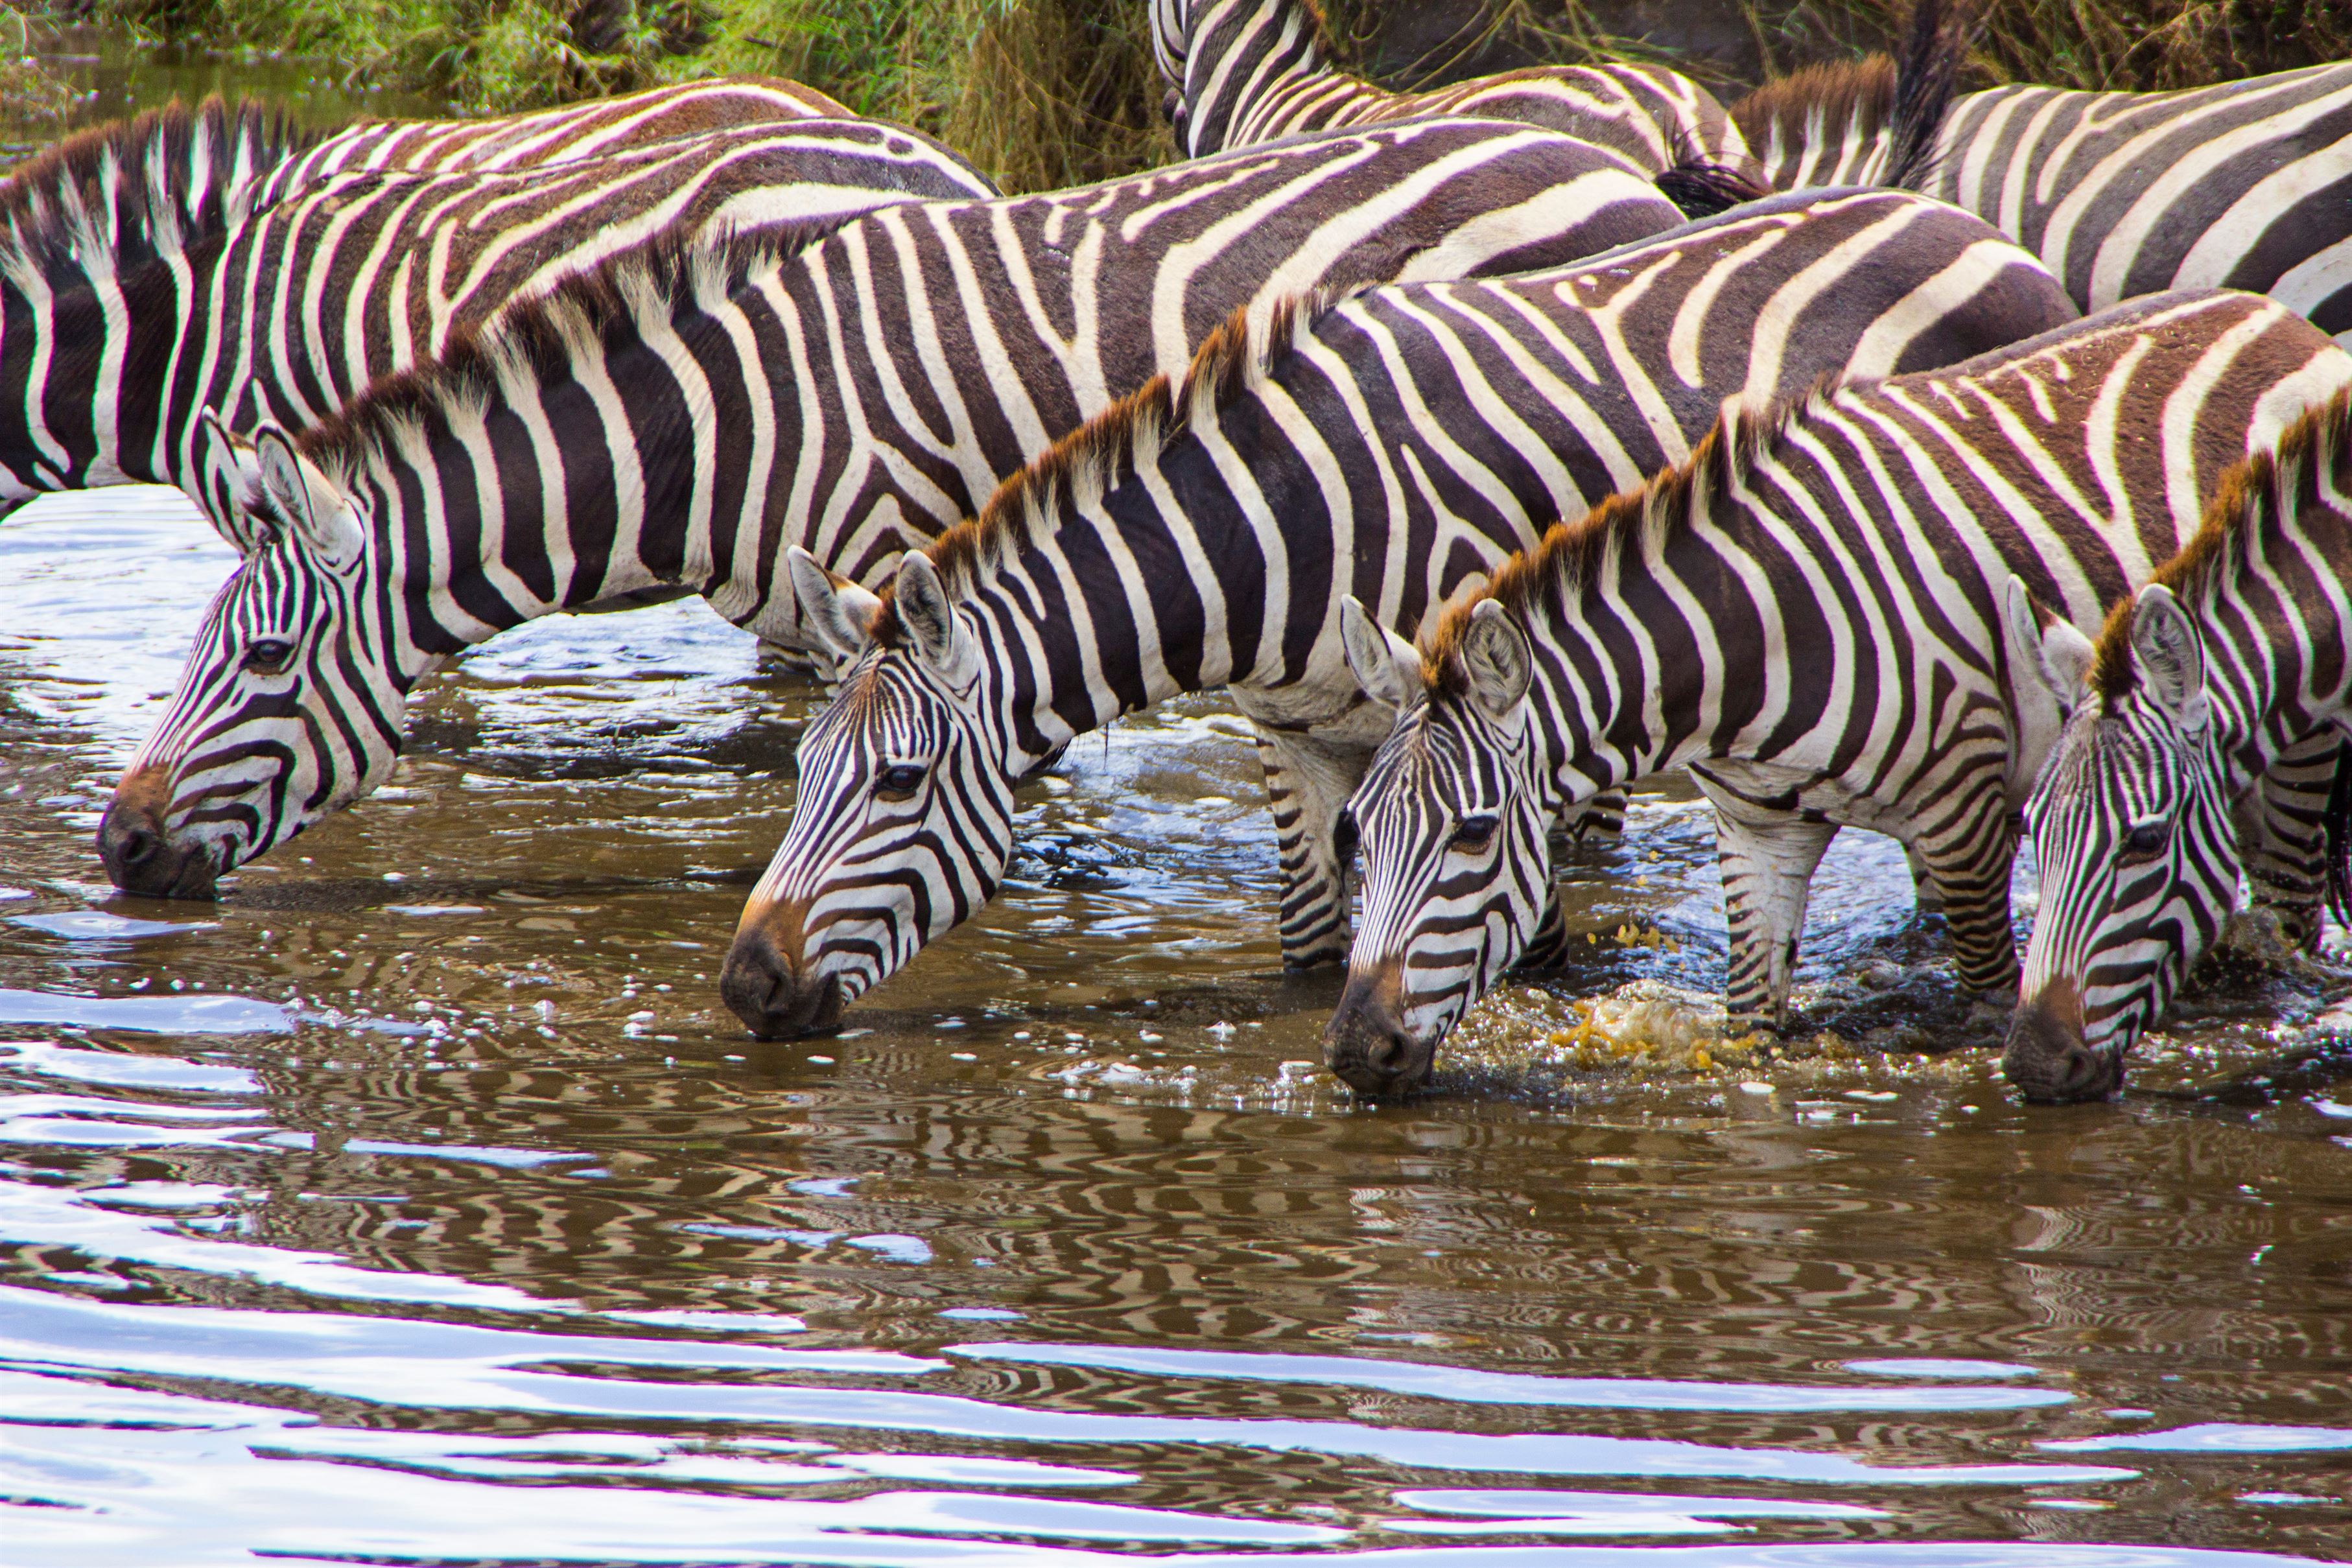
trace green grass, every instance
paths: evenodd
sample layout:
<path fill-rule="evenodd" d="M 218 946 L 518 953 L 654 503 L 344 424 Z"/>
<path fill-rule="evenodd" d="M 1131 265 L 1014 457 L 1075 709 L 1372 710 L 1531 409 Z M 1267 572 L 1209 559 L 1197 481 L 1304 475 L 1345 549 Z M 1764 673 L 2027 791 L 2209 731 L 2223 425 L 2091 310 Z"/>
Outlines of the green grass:
<path fill-rule="evenodd" d="M 51 0 L 50 20 L 92 20 L 156 42 L 310 57 L 353 80 L 438 95 L 465 113 L 529 109 L 703 75 L 751 72 L 799 78 L 865 112 L 918 126 L 957 146 L 1010 192 L 1052 188 L 1123 174 L 1171 157 L 1140 0 Z M 2352 0 L 1993 0 L 1977 69 L 1979 81 L 2035 80 L 2070 86 L 2149 89 L 2190 86 L 2352 55 Z M 1607 32 L 1580 0 L 1487 0 L 1483 13 L 1433 56 L 1391 72 L 1392 85 L 1429 85 L 1501 60 L 1574 61 L 1633 56 L 1690 67 L 1728 96 L 1748 84 Z M 1768 69 L 1875 46 L 1895 26 L 1893 0 L 1717 0 L 1733 10 Z M 1424 0 L 1330 0 L 1331 31 L 1350 57 L 1371 58 L 1381 19 Z"/>

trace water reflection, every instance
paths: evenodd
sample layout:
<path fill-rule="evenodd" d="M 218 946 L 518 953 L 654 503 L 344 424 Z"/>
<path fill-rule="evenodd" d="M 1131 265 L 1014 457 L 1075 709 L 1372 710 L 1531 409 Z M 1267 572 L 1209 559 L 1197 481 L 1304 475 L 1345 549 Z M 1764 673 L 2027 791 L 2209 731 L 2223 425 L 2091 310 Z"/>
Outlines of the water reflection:
<path fill-rule="evenodd" d="M 1026 796 L 1017 884 L 823 1041 L 748 1041 L 709 984 L 744 887 L 792 801 L 790 745 L 816 695 L 698 606 L 541 623 L 488 645 L 433 685 L 394 789 L 251 869 L 210 909 L 112 898 L 89 847 L 103 789 L 150 722 L 227 551 L 173 498 L 122 490 L 46 500 L 0 524 L 0 1537 L 26 1562 L 342 1560 L 1090 1563 L 1158 1553 L 1255 1564 L 1359 1552 L 1386 1563 L 1928 1563 L 2178 1565 L 2340 1557 L 2347 1529 L 2349 1126 L 2324 1069 L 2277 1076 L 2248 1107 L 2160 1098 L 2031 1115 L 2009 1104 L 1983 1052 L 1927 1061 L 1814 1052 L 1709 1072 L 1663 1059 L 1467 1061 L 1429 1102 L 1361 1111 L 1314 1063 L 1332 981 L 1279 973 L 1270 915 L 1274 859 L 1243 730 L 1213 699 L 1116 727 Z M 1579 916 L 1600 939 L 1638 920 L 1680 949 L 1601 940 L 1568 990 L 1719 980 L 1720 931 L 1706 822 L 1671 791 L 1638 801 L 1634 833 L 1577 868 Z M 1891 849 L 1841 843 L 1806 972 L 1825 1013 L 1860 971 L 1940 974 Z M 2252 1069 L 2281 1007 L 2317 1012 L 2326 998 L 2261 979 L 2221 993 L 2237 1011 L 2175 1040 L 2171 1082 Z M 1904 978 L 1889 1009 L 1931 1036 L 1944 1003 Z"/>

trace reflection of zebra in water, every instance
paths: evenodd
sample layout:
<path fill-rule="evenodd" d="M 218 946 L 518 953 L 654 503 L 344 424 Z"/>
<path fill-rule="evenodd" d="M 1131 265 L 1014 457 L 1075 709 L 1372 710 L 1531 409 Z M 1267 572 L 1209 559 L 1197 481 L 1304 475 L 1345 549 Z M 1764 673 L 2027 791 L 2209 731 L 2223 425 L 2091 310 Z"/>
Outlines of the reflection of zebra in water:
<path fill-rule="evenodd" d="M 1150 0 L 1154 56 L 1171 89 L 1166 103 L 1181 145 L 1191 155 L 1261 143 L 1300 133 L 1434 114 L 1454 114 L 1520 121 L 1561 131 L 1618 152 L 1654 176 L 1693 162 L 1718 165 L 1747 181 L 1762 174 L 1725 109 L 1699 84 L 1665 68 L 1623 64 L 1537 68 L 1507 72 L 1424 92 L 1395 93 L 1346 74 L 1331 65 L 1323 19 L 1312 0 Z"/>
<path fill-rule="evenodd" d="M 1621 159 L 1559 134 L 1485 121 L 1435 120 L 1242 152 L 1075 193 L 991 202 L 910 204 L 867 214 L 830 234 L 769 235 L 730 246 L 675 246 L 511 311 L 416 377 L 394 382 L 293 446 L 278 438 L 271 538 L 244 538 L 248 560 L 212 612 L 173 708 L 131 772 L 104 845 L 123 884 L 184 894 L 378 784 L 396 755 L 406 693 L 422 672 L 472 643 L 533 616 L 642 592 L 700 591 L 727 617 L 785 645 L 805 645 L 791 591 L 776 592 L 788 544 L 861 580 L 975 508 L 1004 475 L 1157 371 L 1182 367 L 1194 345 L 1239 305 L 1264 318 L 1273 300 L 1305 287 L 1555 264 L 1673 226 L 1675 208 Z"/>
<path fill-rule="evenodd" d="M 2174 93 L 2090 92 L 2012 85 L 1959 97 L 1943 113 L 1924 177 L 1893 180 L 1975 212 L 2037 253 L 2085 310 L 2169 288 L 2227 287 L 2270 294 L 2334 334 L 2352 333 L 2352 64 L 2338 63 Z M 1877 183 L 1885 176 L 1898 72 L 1883 57 L 1816 68 L 1759 89 L 1731 110 L 1777 189 Z M 1954 66 L 1966 29 L 1946 33 Z"/>
<path fill-rule="evenodd" d="M 198 472 L 198 413 L 214 409 L 239 429 L 262 417 L 309 423 L 377 379 L 440 349 L 508 300 L 663 231 L 853 214 L 892 202 L 989 193 L 958 157 L 909 133 L 868 121 L 806 120 L 660 142 L 645 149 L 506 173 L 345 174 L 309 182 L 273 202 L 282 174 L 248 180 L 272 134 L 261 116 L 208 106 L 194 114 L 169 111 L 72 142 L 10 183 L 0 201 L 0 505 L 51 490 L 127 482 L 177 484 L 227 519 L 226 475 Z"/>
<path fill-rule="evenodd" d="M 1953 371 L 1821 391 L 1770 413 L 1731 408 L 1687 464 L 1549 534 L 1495 575 L 1490 593 L 1450 609 L 1414 648 L 1356 622 L 1349 660 L 1371 692 L 1404 708 L 1352 805 L 1363 848 L 1360 931 L 1326 1048 L 1335 1071 L 1371 1092 L 1410 1088 L 1426 1074 L 1437 1041 L 1531 936 L 1551 890 L 1544 824 L 1591 792 L 1685 767 L 1717 809 L 1730 946 L 1727 1004 L 1735 1019 L 1783 1022 L 1810 877 L 1841 823 L 1902 838 L 1938 883 L 1962 985 L 1990 994 L 2015 983 L 2009 895 L 2016 814 L 2063 714 L 2035 677 L 2049 644 L 2075 654 L 2109 605 L 2177 549 L 2222 472 L 2352 378 L 2352 357 L 2284 307 L 2244 293 L 2197 293 L 2139 301 Z M 2280 820 L 2300 830 L 2281 853 L 2308 873 L 2328 785 L 2326 768 Z M 2039 621 L 2011 575 L 2053 612 Z"/>
<path fill-rule="evenodd" d="M 2125 1052 L 2161 1014 L 2189 968 L 2212 942 L 2236 899 L 2240 856 L 2231 824 L 2232 801 L 2317 731 L 2332 752 L 2352 723 L 2352 623 L 2345 591 L 2352 574 L 2352 395 L 2338 395 L 2228 478 L 2190 544 L 2107 622 L 2095 651 L 2085 699 L 2056 745 L 2028 808 L 2042 888 L 2004 1061 L 2006 1075 L 2032 1100 L 2101 1099 L 2123 1087 Z M 2340 917 L 2347 911 L 2346 799 L 2331 800 L 2329 890 Z"/>
<path fill-rule="evenodd" d="M 1906 193 L 1851 193 L 1839 197 L 1761 204 L 1554 275 L 1378 289 L 1289 320 L 1263 364 L 1236 329 L 1205 346 L 1179 390 L 1162 382 L 1093 423 L 1000 490 L 979 517 L 903 563 L 886 600 L 833 590 L 813 567 L 796 572 L 807 616 L 845 653 L 879 643 L 803 737 L 798 800 L 787 838 L 747 906 L 723 982 L 730 1006 L 763 1033 L 829 1027 L 844 1006 L 992 896 L 1011 843 L 1013 785 L 1076 736 L 1185 691 L 1227 685 L 1258 727 L 1282 854 L 1284 956 L 1299 964 L 1337 958 L 1346 943 L 1345 850 L 1336 816 L 1391 716 L 1359 698 L 1340 663 L 1338 601 L 1351 591 L 1405 625 L 1528 542 L 1541 520 L 1593 502 L 1684 456 L 1726 396 L 1785 394 L 1847 364 L 1889 370 L 1948 363 L 2072 319 L 2073 309 L 2040 267 L 1973 217 Z"/>

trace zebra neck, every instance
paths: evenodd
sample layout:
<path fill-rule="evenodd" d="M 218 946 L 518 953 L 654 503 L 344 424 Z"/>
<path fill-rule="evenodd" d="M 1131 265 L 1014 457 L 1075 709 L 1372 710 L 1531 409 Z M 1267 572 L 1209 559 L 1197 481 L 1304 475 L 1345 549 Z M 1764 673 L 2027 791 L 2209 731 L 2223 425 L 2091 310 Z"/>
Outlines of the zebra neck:
<path fill-rule="evenodd" d="M 1288 124 L 1271 131 L 1265 121 L 1277 106 L 1318 87 L 1360 86 L 1336 70 L 1324 57 L 1316 18 L 1299 0 L 1215 0 L 1202 7 L 1190 40 L 1186 92 L 1186 129 L 1193 155 L 1244 145 L 1309 126 Z"/>

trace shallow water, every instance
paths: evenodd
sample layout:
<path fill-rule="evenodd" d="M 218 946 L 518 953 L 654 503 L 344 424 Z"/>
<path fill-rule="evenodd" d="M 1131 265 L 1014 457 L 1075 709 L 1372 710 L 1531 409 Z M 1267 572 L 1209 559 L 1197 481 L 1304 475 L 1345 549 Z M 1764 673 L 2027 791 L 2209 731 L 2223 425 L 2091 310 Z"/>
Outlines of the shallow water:
<path fill-rule="evenodd" d="M 104 790 L 146 727 L 228 553 L 173 495 L 141 488 L 44 501 L 0 524 L 0 1562 L 83 1564 L 242 1561 L 976 1563 L 1363 1554 L 1399 1563 L 2173 1565 L 2352 1556 L 2352 1096 L 2322 1064 L 2233 1106 L 2161 1092 L 2252 1070 L 2338 993 L 2330 974 L 2208 988 L 2215 1023 L 2158 1043 L 2122 1105 L 2027 1113 L 2003 1097 L 1986 1051 L 1883 1059 L 1825 1043 L 1695 1071 L 1685 1055 L 1538 1050 L 1550 998 L 1515 992 L 1423 1102 L 1360 1109 L 1312 1064 L 1334 981 L 1279 975 L 1269 909 L 1274 856 L 1241 727 L 1209 699 L 1082 743 L 1026 804 L 1017 883 L 988 913 L 855 1009 L 842 1039 L 778 1046 L 745 1040 L 709 985 L 742 894 L 791 804 L 790 745 L 816 695 L 697 605 L 533 625 L 478 651 L 423 698 L 395 786 L 241 873 L 218 906 L 111 899 L 89 842 Z M 1639 800 L 1629 837 L 1569 868 L 1593 962 L 1556 987 L 1570 998 L 1661 978 L 1704 990 L 1720 976 L 1720 926 L 1703 817 L 1669 793 Z M 1966 1030 L 1891 845 L 1853 836 L 1835 848 L 1809 939 L 1808 1006 L 1850 1037 L 1938 1047 Z"/>

